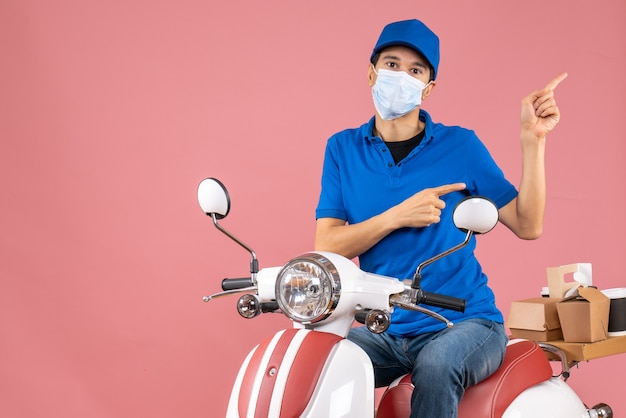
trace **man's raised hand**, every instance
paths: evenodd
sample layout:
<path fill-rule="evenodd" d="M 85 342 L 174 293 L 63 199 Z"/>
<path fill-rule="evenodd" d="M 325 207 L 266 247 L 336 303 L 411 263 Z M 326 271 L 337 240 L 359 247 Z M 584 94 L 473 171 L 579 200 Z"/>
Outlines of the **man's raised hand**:
<path fill-rule="evenodd" d="M 554 91 L 559 84 L 566 78 L 568 74 L 564 72 L 553 79 L 542 89 L 534 91 L 522 100 L 521 123 L 522 133 L 531 133 L 534 138 L 545 138 L 550 131 L 558 124 L 560 117 L 560 113 L 554 95 Z"/>

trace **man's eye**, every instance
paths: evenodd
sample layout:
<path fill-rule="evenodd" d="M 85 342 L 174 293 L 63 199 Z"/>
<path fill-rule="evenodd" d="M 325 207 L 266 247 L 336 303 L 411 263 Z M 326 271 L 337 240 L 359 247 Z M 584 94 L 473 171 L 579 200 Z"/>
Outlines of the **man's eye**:
<path fill-rule="evenodd" d="M 422 73 L 422 70 L 418 68 L 415 68 L 411 70 L 412 73 L 418 75 Z"/>

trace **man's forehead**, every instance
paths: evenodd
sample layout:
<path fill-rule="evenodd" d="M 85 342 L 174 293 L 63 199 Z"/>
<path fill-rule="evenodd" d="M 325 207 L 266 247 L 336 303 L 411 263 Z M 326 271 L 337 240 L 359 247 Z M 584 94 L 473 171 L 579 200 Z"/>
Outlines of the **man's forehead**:
<path fill-rule="evenodd" d="M 415 50 L 411 48 L 403 46 L 397 45 L 399 46 L 392 46 L 384 49 L 380 54 L 380 59 L 395 60 L 399 61 L 402 60 L 412 61 L 412 63 L 423 66 L 428 66 L 428 62 L 422 54 Z"/>

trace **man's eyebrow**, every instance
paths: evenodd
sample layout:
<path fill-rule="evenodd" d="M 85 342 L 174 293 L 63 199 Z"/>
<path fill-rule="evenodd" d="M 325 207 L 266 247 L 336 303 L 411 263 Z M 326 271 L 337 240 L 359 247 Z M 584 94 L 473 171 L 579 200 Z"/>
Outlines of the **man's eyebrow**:
<path fill-rule="evenodd" d="M 396 56 L 392 55 L 384 55 L 380 58 L 384 59 L 399 60 L 400 60 L 400 58 Z"/>

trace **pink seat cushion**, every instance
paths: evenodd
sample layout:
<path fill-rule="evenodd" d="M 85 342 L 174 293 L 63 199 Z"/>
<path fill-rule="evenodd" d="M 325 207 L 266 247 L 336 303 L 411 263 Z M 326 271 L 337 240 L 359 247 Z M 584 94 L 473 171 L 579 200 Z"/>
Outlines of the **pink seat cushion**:
<path fill-rule="evenodd" d="M 552 369 L 546 356 L 541 348 L 533 341 L 520 341 L 510 344 L 507 348 L 503 364 L 493 375 L 478 384 L 467 389 L 459 405 L 459 418 L 501 418 L 510 403 L 522 392 L 529 387 L 549 379 L 552 375 Z M 396 384 L 387 389 L 380 401 L 376 418 L 395 418 L 410 417 L 410 402 L 413 389 L 410 379 L 410 375 L 406 375 Z"/>

